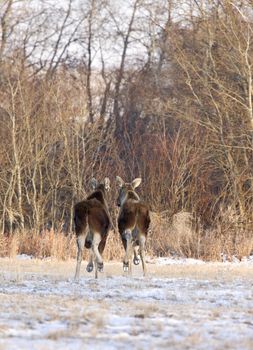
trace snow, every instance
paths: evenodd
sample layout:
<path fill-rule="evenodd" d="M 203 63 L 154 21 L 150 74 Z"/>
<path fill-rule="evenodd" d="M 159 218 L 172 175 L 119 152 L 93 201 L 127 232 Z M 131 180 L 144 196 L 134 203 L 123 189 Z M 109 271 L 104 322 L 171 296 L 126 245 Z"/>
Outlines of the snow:
<path fill-rule="evenodd" d="M 16 259 L 23 260 L 29 260 L 33 258 L 31 255 L 24 254 L 20 254 L 16 256 Z"/>
<path fill-rule="evenodd" d="M 152 259 L 148 259 L 147 263 L 152 263 L 160 265 L 169 265 L 173 264 L 182 265 L 186 264 L 188 265 L 205 264 L 205 262 L 204 261 L 191 258 L 179 258 L 163 257 L 159 257 L 161 258 Z"/>
<path fill-rule="evenodd" d="M 207 264 L 205 261 L 198 259 L 188 258 L 184 258 L 164 257 L 159 257 L 161 258 L 156 258 L 152 259 L 152 258 L 147 259 L 147 263 L 161 265 L 198 265 Z M 221 257 L 223 263 L 232 263 L 238 264 L 246 263 L 247 265 L 252 264 L 253 266 L 253 256 L 246 257 L 242 257 L 241 261 L 235 255 L 228 259 L 228 257 L 224 254 L 223 253 Z M 210 261 L 208 264 L 210 265 Z"/>
<path fill-rule="evenodd" d="M 239 263 L 209 263 L 186 259 L 174 259 L 164 258 L 154 259 L 148 265 L 149 275 L 145 278 L 141 276 L 141 268 L 136 266 L 132 277 L 121 272 L 122 267 L 120 263 L 105 263 L 105 272 L 96 280 L 85 271 L 85 261 L 82 265 L 82 274 L 79 282 L 74 282 L 72 277 L 74 273 L 75 261 L 60 263 L 19 258 L 15 260 L 0 259 L 0 349 L 53 349 L 57 348 L 70 349 L 156 349 L 160 348 L 173 349 L 252 349 L 253 341 L 253 284 L 252 260 Z"/>

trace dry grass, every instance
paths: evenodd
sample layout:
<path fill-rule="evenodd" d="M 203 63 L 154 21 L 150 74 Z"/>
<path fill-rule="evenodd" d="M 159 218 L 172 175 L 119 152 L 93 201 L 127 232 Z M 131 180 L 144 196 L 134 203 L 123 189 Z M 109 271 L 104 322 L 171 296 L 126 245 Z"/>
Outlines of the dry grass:
<path fill-rule="evenodd" d="M 232 260 L 234 256 L 240 260 L 244 257 L 253 254 L 253 223 L 247 224 L 242 222 L 241 218 L 230 209 L 221 213 L 221 216 L 214 228 L 204 230 L 197 219 L 189 212 L 182 211 L 172 216 L 172 218 L 165 212 L 161 214 L 152 213 L 151 222 L 151 233 L 148 245 L 148 251 L 151 255 L 158 256 L 169 256 L 167 255 L 189 257 L 211 261 L 222 260 L 225 256 L 227 260 Z"/>
<path fill-rule="evenodd" d="M 5 256 L 14 257 L 18 254 L 24 254 L 31 255 L 37 258 L 42 258 L 51 257 L 56 258 L 61 260 L 65 260 L 75 256 L 76 247 L 76 243 L 74 235 L 69 236 L 59 232 L 55 232 L 52 230 L 50 231 L 45 231 L 40 234 L 36 234 L 31 231 L 18 232 L 13 235 L 5 236 L 0 236 L 0 246 L 1 256 Z"/>
<path fill-rule="evenodd" d="M 60 260 L 67 260 L 76 257 L 76 239 L 74 234 L 68 235 L 61 232 L 56 232 L 52 230 L 48 231 L 45 231 L 40 234 L 36 234 L 31 231 L 18 232 L 13 235 L 5 236 L 4 235 L 0 236 L 0 256 L 13 258 L 19 254 L 25 254 L 30 255 L 36 258 L 42 258 L 51 257 Z M 118 235 L 111 231 L 108 237 L 107 244 L 103 255 L 106 260 L 114 260 L 119 258 L 123 253 L 122 246 Z M 85 248 L 84 255 L 84 259 L 88 259 L 88 252 Z"/>
<path fill-rule="evenodd" d="M 207 278 L 215 281 L 221 279 L 224 281 L 232 281 L 238 278 L 253 279 L 253 273 L 252 264 L 242 263 L 235 264 L 231 263 L 226 264 L 221 262 L 209 262 L 201 264 L 164 264 L 160 265 L 148 262 L 147 267 L 148 273 L 148 277 L 175 278 L 192 278 L 196 280 L 202 280 Z M 55 281 L 61 280 L 63 278 L 68 279 L 68 278 L 72 279 L 75 272 L 76 262 L 74 258 L 67 261 L 52 259 L 42 260 L 44 259 L 18 259 L 0 258 L 0 271 L 6 271 L 7 269 L 12 276 L 12 280 L 18 283 L 22 283 L 24 277 L 28 274 L 38 274 L 43 276 L 47 275 L 48 277 L 53 276 Z M 98 278 L 108 278 L 108 279 L 123 275 L 122 262 L 106 262 L 105 264 L 104 273 Z M 142 277 L 142 270 L 140 265 L 133 268 L 133 277 Z M 85 271 L 86 262 L 84 261 L 81 266 L 81 276 L 92 277 L 94 276 Z M 89 287 L 92 292 L 95 292 L 99 289 L 95 278 L 94 281 L 90 281 Z M 137 288 L 140 286 L 132 286 L 132 289 Z"/>
<path fill-rule="evenodd" d="M 159 215 L 155 213 L 151 214 L 151 236 L 148 243 L 148 252 L 155 256 L 164 256 L 173 255 L 199 258 L 200 241 L 199 238 L 198 231 L 194 229 L 194 219 L 191 213 L 185 211 L 181 211 L 170 218 L 166 212 L 162 213 Z"/>
<path fill-rule="evenodd" d="M 151 225 L 147 245 L 147 253 L 151 256 L 172 256 L 189 257 L 211 261 L 223 260 L 225 256 L 227 260 L 231 260 L 236 256 L 240 261 L 242 257 L 251 255 L 253 251 L 253 225 L 242 225 L 240 218 L 232 210 L 228 210 L 222 214 L 221 217 L 215 228 L 204 230 L 196 219 L 190 212 L 182 211 L 169 217 L 167 212 L 159 214 L 151 213 Z M 40 258 L 51 257 L 60 260 L 66 260 L 76 257 L 76 242 L 74 233 L 67 235 L 61 232 L 56 232 L 52 230 L 36 234 L 31 231 L 20 232 L 10 236 L 0 236 L 0 256 L 14 257 L 18 254 L 25 254 Z M 123 247 L 118 233 L 114 231 L 110 231 L 103 256 L 105 260 L 121 260 L 123 256 Z M 88 259 L 88 252 L 85 248 L 84 259 Z"/>
<path fill-rule="evenodd" d="M 205 259 L 210 260 L 216 260 L 220 258 L 225 256 L 227 260 L 232 260 L 233 257 L 237 257 L 240 261 L 244 257 L 253 254 L 253 222 L 247 222 L 241 217 L 237 214 L 235 210 L 229 207 L 225 210 L 221 210 L 219 220 L 217 221 L 216 228 L 211 230 L 202 231 L 202 254 Z"/>

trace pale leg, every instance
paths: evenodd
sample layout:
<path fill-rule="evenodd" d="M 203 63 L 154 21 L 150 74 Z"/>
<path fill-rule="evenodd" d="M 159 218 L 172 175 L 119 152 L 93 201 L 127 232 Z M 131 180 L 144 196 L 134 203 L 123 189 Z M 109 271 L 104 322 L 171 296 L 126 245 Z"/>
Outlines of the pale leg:
<path fill-rule="evenodd" d="M 143 272 L 143 276 L 147 275 L 146 274 L 146 270 L 145 253 L 145 246 L 146 238 L 143 236 L 141 236 L 140 241 L 140 255 L 142 263 Z"/>
<path fill-rule="evenodd" d="M 90 273 L 91 272 L 93 271 L 93 267 L 94 267 L 93 263 L 94 255 L 92 250 L 90 247 L 89 252 L 89 261 L 86 268 L 86 271 Z"/>
<path fill-rule="evenodd" d="M 101 238 L 100 234 L 96 233 L 95 232 L 93 239 L 92 249 L 95 259 L 95 278 L 99 277 L 98 276 L 98 271 L 101 272 L 103 271 L 103 261 L 98 249 L 99 244 L 101 240 Z"/>
<path fill-rule="evenodd" d="M 138 265 L 140 262 L 140 258 L 139 260 L 138 253 L 139 247 L 138 245 L 134 245 L 133 250 L 134 248 L 134 257 L 133 261 L 135 265 Z"/>
<path fill-rule="evenodd" d="M 85 240 L 85 235 L 81 235 L 77 237 L 77 248 L 78 246 L 77 260 L 75 276 L 75 279 L 78 280 L 80 275 L 80 268 L 83 255 L 84 246 Z"/>
<path fill-rule="evenodd" d="M 132 244 L 131 240 L 132 240 L 131 230 L 126 230 L 124 234 L 124 236 L 126 240 L 126 247 L 125 256 L 123 262 L 123 269 L 126 273 L 128 271 L 130 274 L 131 272 L 131 267 L 132 269 L 131 262 L 132 248 Z"/>

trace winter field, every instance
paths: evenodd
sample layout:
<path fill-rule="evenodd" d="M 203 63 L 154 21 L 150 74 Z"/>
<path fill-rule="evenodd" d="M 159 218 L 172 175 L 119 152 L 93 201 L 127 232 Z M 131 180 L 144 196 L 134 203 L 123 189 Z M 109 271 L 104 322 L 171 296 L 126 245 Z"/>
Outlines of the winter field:
<path fill-rule="evenodd" d="M 5 349 L 38 349 L 43 350 L 58 349 L 182 349 L 253 349 L 253 261 L 216 263 L 206 263 L 189 259 L 185 260 L 165 259 L 148 260 L 148 277 L 142 278 L 140 266 L 133 268 L 133 277 L 123 274 L 121 263 L 105 263 L 105 272 L 96 280 L 85 271 L 86 262 L 82 262 L 82 270 L 80 282 L 73 282 L 75 261 L 61 262 L 50 260 L 38 260 L 20 256 L 15 259 L 0 258 L 0 350 Z"/>

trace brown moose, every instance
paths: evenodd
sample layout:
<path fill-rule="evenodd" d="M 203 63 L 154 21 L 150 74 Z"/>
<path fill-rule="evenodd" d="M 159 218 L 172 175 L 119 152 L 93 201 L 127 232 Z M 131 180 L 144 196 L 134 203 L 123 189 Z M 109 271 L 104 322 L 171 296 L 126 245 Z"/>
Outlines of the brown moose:
<path fill-rule="evenodd" d="M 125 183 L 118 175 L 116 179 L 119 189 L 117 204 L 120 208 L 118 219 L 118 228 L 125 251 L 125 255 L 123 261 L 123 270 L 131 272 L 132 249 L 134 253 L 134 257 L 133 261 L 135 265 L 138 265 L 140 261 L 138 257 L 138 249 L 142 263 L 143 273 L 144 277 L 146 274 L 145 249 L 145 245 L 147 237 L 150 220 L 149 210 L 147 205 L 141 201 L 135 190 L 140 184 L 142 180 L 139 178 L 134 179 L 131 183 Z"/>
<path fill-rule="evenodd" d="M 75 278 L 79 280 L 80 270 L 84 247 L 90 250 L 89 262 L 86 268 L 87 272 L 92 272 L 93 268 L 93 260 L 95 264 L 95 278 L 98 278 L 98 271 L 103 272 L 103 263 L 102 254 L 104 250 L 109 230 L 111 226 L 111 222 L 106 199 L 106 193 L 110 188 L 110 180 L 106 177 L 102 183 L 98 184 L 94 177 L 91 181 L 91 185 L 93 192 L 84 200 L 74 205 L 74 220 L 78 251 Z"/>

